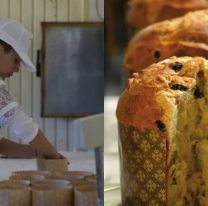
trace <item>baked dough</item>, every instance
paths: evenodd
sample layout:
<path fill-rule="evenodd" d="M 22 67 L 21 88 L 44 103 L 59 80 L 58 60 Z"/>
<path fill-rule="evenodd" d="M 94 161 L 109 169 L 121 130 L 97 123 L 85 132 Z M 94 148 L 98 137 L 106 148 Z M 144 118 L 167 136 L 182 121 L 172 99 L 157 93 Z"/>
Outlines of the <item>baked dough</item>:
<path fill-rule="evenodd" d="M 170 19 L 181 16 L 190 11 L 191 11 L 208 8 L 208 1 L 206 0 L 152 0 L 129 0 L 128 3 L 128 8 L 126 14 L 126 20 L 127 24 L 131 27 L 138 28 L 142 28 L 159 21 Z"/>
<path fill-rule="evenodd" d="M 151 66 L 134 74 L 129 80 L 127 88 L 119 100 L 116 112 L 119 124 L 119 144 L 121 168 L 122 201 L 125 206 L 141 205 L 178 206 L 207 206 L 208 200 L 208 97 L 208 61 L 201 57 L 172 57 Z"/>
<path fill-rule="evenodd" d="M 182 17 L 171 20 L 169 20 L 154 24 L 146 28 L 135 34 L 135 35 L 129 43 L 125 53 L 124 64 L 123 63 L 124 68 L 130 71 L 134 72 L 139 70 L 145 68 L 153 63 L 163 60 L 172 56 L 202 56 L 208 59 L 208 10 L 199 11 L 191 12 Z"/>

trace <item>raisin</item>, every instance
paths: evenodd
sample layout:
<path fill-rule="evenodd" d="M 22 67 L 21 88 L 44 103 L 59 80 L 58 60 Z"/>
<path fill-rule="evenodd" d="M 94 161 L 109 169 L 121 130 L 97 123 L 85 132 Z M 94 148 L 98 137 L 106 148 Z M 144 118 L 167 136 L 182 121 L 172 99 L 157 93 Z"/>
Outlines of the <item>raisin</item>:
<path fill-rule="evenodd" d="M 154 57 L 156 58 L 160 58 L 161 54 L 162 53 L 158 50 L 157 49 L 154 53 Z"/>
<path fill-rule="evenodd" d="M 176 90 L 187 91 L 188 89 L 189 88 L 185 86 L 180 84 L 173 84 L 171 87 L 171 89 Z"/>
<path fill-rule="evenodd" d="M 172 69 L 176 72 L 180 70 L 181 70 L 181 69 L 183 66 L 183 64 L 179 62 L 174 62 L 172 66 Z"/>
<path fill-rule="evenodd" d="M 188 200 L 186 196 L 185 195 L 184 200 L 185 206 L 189 206 L 190 205 Z"/>
<path fill-rule="evenodd" d="M 196 87 L 194 92 L 194 96 L 197 98 L 201 98 L 205 96 L 204 95 L 201 89 L 197 86 Z"/>
<path fill-rule="evenodd" d="M 177 185 L 177 182 L 175 176 L 172 180 L 172 184 L 175 185 Z"/>
<path fill-rule="evenodd" d="M 199 71 L 197 74 L 198 79 L 199 78 L 203 78 L 204 76 L 204 72 L 203 71 Z"/>
<path fill-rule="evenodd" d="M 160 120 L 158 120 L 155 122 L 160 131 L 165 132 L 166 130 L 165 124 Z"/>
<path fill-rule="evenodd" d="M 196 199 L 195 197 L 195 201 L 194 205 L 197 206 L 201 206 L 201 204 L 199 200 L 200 199 Z"/>

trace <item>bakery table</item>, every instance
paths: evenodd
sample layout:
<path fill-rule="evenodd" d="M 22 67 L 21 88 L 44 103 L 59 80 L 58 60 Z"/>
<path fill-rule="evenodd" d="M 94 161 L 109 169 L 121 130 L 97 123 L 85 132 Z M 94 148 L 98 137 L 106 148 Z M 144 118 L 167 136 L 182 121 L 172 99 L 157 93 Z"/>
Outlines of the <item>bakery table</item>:
<path fill-rule="evenodd" d="M 95 164 L 95 158 L 93 153 L 89 152 L 59 152 L 63 155 L 69 160 L 70 164 L 68 167 L 69 170 L 73 170 L 90 171 L 96 173 Z M 23 159 L 15 158 L 11 159 L 7 158 L 0 158 L 0 180 L 7 179 L 12 173 L 12 171 L 21 170 L 37 170 L 36 161 L 36 159 Z"/>

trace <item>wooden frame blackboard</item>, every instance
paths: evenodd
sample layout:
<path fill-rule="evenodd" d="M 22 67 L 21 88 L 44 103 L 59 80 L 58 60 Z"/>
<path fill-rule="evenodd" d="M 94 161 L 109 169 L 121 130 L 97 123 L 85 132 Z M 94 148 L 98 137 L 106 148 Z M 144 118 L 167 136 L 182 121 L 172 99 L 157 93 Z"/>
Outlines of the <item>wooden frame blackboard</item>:
<path fill-rule="evenodd" d="M 85 23 L 79 22 L 42 22 L 42 47 L 41 52 L 42 56 L 41 77 L 42 93 L 41 104 L 41 115 L 44 117 L 75 117 L 86 116 L 91 114 L 102 113 L 104 105 L 104 30 L 103 23 L 97 23 L 89 22 Z"/>

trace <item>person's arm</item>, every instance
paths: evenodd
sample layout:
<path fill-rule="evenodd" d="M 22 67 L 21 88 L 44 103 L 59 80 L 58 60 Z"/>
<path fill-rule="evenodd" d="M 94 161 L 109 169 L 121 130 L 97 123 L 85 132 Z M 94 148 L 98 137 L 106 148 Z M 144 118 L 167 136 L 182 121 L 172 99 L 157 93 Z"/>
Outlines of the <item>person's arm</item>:
<path fill-rule="evenodd" d="M 16 114 L 10 122 L 9 126 L 13 131 L 21 140 L 21 142 L 26 144 L 31 147 L 31 150 L 35 151 L 35 153 L 34 157 L 41 158 L 47 158 L 56 159 L 64 157 L 58 153 L 58 152 L 53 145 L 49 142 L 47 138 L 39 128 L 37 124 L 33 122 L 32 118 L 28 117 L 23 111 L 20 111 L 16 113 Z M 16 150 L 20 151 L 20 149 L 16 148 Z"/>
<path fill-rule="evenodd" d="M 8 157 L 12 157 L 27 158 L 33 158 L 37 156 L 36 152 L 30 145 L 20 144 L 13 141 L 9 140 L 5 138 L 0 138 L 0 154 L 5 155 Z"/>
<path fill-rule="evenodd" d="M 61 158 L 62 156 L 58 154 L 57 150 L 51 145 L 45 136 L 40 130 L 38 126 L 31 117 L 24 113 L 17 103 L 13 101 L 11 96 L 4 86 L 0 86 L 0 126 L 5 127 L 9 127 L 16 135 L 21 141 L 24 145 L 19 144 L 6 139 L 0 141 L 0 152 L 2 154 L 6 154 L 10 156 L 13 155 L 23 157 L 27 157 L 31 155 L 32 157 L 55 158 Z M 28 153 L 30 149 L 33 153 Z"/>
<path fill-rule="evenodd" d="M 28 154 L 24 152 L 26 145 L 29 151 L 29 146 L 32 152 L 31 157 L 44 158 L 49 158 L 53 159 L 62 158 L 64 157 L 58 153 L 58 152 L 52 144 L 48 141 L 46 137 L 35 122 L 33 122 L 33 119 L 27 115 L 21 110 L 18 110 L 8 122 L 7 126 L 20 138 L 21 142 L 25 144 L 25 148 L 20 144 L 14 146 L 16 147 L 12 147 L 14 151 L 12 152 L 10 148 L 11 146 L 11 142 L 7 141 L 4 145 L 5 147 L 5 151 L 7 148 L 8 152 L 9 157 L 10 156 L 14 154 L 12 153 L 15 153 L 17 157 L 23 157 L 24 153 L 26 158 L 27 156 L 28 158 Z M 1 149 L 0 152 L 2 154 Z"/>
<path fill-rule="evenodd" d="M 47 158 L 58 159 L 63 157 L 62 155 L 57 152 L 57 151 L 47 139 L 41 130 L 39 129 L 37 134 L 35 138 L 30 142 L 31 147 L 36 151 L 36 155 L 39 157 Z"/>
<path fill-rule="evenodd" d="M 47 139 L 41 130 L 38 130 L 38 132 L 35 138 L 28 144 L 21 144 L 10 140 L 6 138 L 0 138 L 0 154 L 5 155 L 8 157 L 30 158 L 46 158 L 57 159 L 62 158 L 64 157 L 60 154 L 58 152 Z"/>
<path fill-rule="evenodd" d="M 16 135 L 20 138 L 23 143 L 28 144 L 32 147 L 33 150 L 35 150 L 36 156 L 34 157 L 43 158 L 49 158 L 53 159 L 62 158 L 62 157 L 55 148 L 48 140 L 47 138 L 39 128 L 37 124 L 33 122 L 33 119 L 27 116 L 23 111 L 19 111 L 10 122 L 10 127 Z"/>
<path fill-rule="evenodd" d="M 26 158 L 47 158 L 56 159 L 63 158 L 63 156 L 57 152 L 57 151 L 50 143 L 41 131 L 40 129 L 38 132 L 38 133 L 35 138 L 31 141 L 29 145 L 25 144 L 21 144 L 10 140 L 6 138 L 0 138 L 0 154 L 5 155 L 8 157 L 13 158 L 11 157 Z"/>
<path fill-rule="evenodd" d="M 62 158 L 62 157 L 55 148 L 48 140 L 46 136 L 44 134 L 39 128 L 37 124 L 33 122 L 33 119 L 27 116 L 23 111 L 19 111 L 11 121 L 10 126 L 11 129 L 19 136 L 23 143 L 29 144 L 36 153 L 36 157 L 41 158 L 49 158 L 53 159 Z"/>

